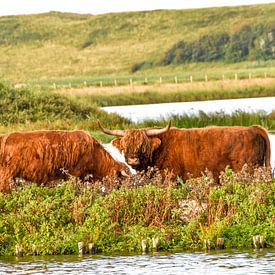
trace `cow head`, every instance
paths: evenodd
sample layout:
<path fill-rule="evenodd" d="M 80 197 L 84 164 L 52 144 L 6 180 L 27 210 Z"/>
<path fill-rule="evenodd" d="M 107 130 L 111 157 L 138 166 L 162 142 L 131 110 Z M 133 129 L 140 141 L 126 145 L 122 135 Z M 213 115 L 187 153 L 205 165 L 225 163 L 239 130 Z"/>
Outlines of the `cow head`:
<path fill-rule="evenodd" d="M 124 154 L 125 160 L 127 163 L 135 169 L 140 171 L 146 169 L 150 164 L 152 160 L 153 153 L 161 144 L 161 140 L 156 136 L 169 130 L 171 126 L 171 121 L 165 128 L 159 129 L 146 129 L 114 130 L 110 130 L 102 127 L 98 121 L 99 128 L 106 134 L 120 137 L 113 140 L 112 143 L 120 152 Z"/>

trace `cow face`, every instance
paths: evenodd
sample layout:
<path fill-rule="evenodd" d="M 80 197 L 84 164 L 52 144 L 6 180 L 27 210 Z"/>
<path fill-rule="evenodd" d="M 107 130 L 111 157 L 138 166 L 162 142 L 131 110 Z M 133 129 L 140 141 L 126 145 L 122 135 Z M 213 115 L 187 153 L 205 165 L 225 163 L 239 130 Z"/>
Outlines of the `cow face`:
<path fill-rule="evenodd" d="M 137 170 L 143 170 L 149 165 L 152 160 L 152 156 L 154 151 L 160 146 L 161 142 L 160 138 L 152 137 L 147 137 L 145 130 L 127 130 L 122 138 L 113 139 L 112 144 L 117 147 L 120 152 L 124 154 L 125 160 L 130 166 Z"/>
<path fill-rule="evenodd" d="M 119 151 L 124 153 L 125 159 L 128 164 L 137 170 L 145 170 L 152 160 L 153 152 L 158 149 L 161 144 L 161 140 L 157 136 L 168 131 L 171 126 L 171 122 L 164 128 L 158 129 L 154 128 L 148 129 L 120 130 L 111 130 L 103 128 L 98 121 L 98 125 L 101 131 L 109 135 L 118 136 L 122 137 L 113 140 L 112 143 Z"/>

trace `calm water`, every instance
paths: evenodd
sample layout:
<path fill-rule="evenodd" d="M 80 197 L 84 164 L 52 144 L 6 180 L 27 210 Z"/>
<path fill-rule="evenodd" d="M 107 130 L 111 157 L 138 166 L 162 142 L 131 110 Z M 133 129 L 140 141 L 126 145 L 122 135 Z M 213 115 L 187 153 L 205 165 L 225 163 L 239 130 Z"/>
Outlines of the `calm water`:
<path fill-rule="evenodd" d="M 215 252 L 179 253 L 165 254 L 161 253 L 149 255 L 121 256 L 105 256 L 101 255 L 95 256 L 83 256 L 85 257 L 72 256 L 24 257 L 20 258 L 12 257 L 6 258 L 0 257 L 0 274 L 144 274 L 225 274 L 230 274 L 234 275 L 241 274 L 275 274 L 275 250 L 269 250 L 265 249 L 262 251 L 245 251 L 241 252 L 235 251 Z"/>
<path fill-rule="evenodd" d="M 258 98 L 228 99 L 222 100 L 197 101 L 193 102 L 183 102 L 169 103 L 151 104 L 137 105 L 119 106 L 103 107 L 102 109 L 109 113 L 116 113 L 122 116 L 132 120 L 134 122 L 139 122 L 148 119 L 152 119 L 156 120 L 167 117 L 171 115 L 179 115 L 184 113 L 191 114 L 197 114 L 200 110 L 206 113 L 215 112 L 220 112 L 231 113 L 238 110 L 248 112 L 252 112 L 264 110 L 268 113 L 275 109 L 275 97 L 260 97 Z"/>

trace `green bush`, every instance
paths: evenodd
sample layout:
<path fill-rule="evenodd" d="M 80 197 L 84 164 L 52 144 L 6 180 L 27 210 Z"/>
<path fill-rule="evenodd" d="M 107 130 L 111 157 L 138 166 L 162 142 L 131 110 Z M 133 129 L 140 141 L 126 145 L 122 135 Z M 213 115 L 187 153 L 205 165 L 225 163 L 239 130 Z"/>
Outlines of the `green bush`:
<path fill-rule="evenodd" d="M 96 127 L 95 121 L 98 119 L 103 120 L 105 125 L 110 125 L 124 122 L 128 120 L 122 118 L 115 114 L 109 115 L 105 112 L 101 110 L 94 104 L 88 105 L 84 103 L 80 104 L 73 101 L 64 96 L 58 94 L 42 92 L 34 92 L 28 89 L 14 89 L 0 84 L 0 124 L 5 125 L 41 122 L 42 121 L 49 122 L 53 122 L 62 120 L 64 125 L 64 121 L 73 121 L 76 123 L 80 121 L 91 121 L 90 127 Z"/>
<path fill-rule="evenodd" d="M 59 182 L 53 187 L 38 186 L 30 183 L 23 183 L 10 193 L 5 195 L 0 192 L 0 255 L 14 255 L 16 245 L 23 245 L 24 254 L 33 254 L 33 244 L 37 253 L 42 255 L 51 254 L 78 254 L 77 243 L 82 241 L 87 249 L 88 243 L 94 243 L 96 252 L 141 252 L 141 240 L 147 240 L 152 250 L 152 237 L 158 237 L 160 241 L 159 249 L 203 249 L 205 240 L 210 240 L 214 248 L 217 238 L 225 237 L 225 247 L 251 248 L 252 236 L 257 235 L 263 235 L 266 247 L 275 247 L 275 180 L 270 178 L 270 174 L 262 169 L 256 169 L 251 176 L 245 166 L 241 172 L 235 173 L 228 168 L 222 173 L 220 185 L 214 184 L 210 171 L 205 171 L 200 178 L 192 179 L 184 182 L 180 179 L 176 182 L 171 182 L 168 177 L 164 180 L 165 184 L 159 185 L 157 177 L 149 178 L 138 175 L 121 182 L 120 188 L 115 184 L 107 193 L 103 191 L 104 183 L 96 184 L 83 184 L 72 179 L 66 182 Z"/>
<path fill-rule="evenodd" d="M 203 36 L 197 40 L 190 42 L 180 41 L 173 46 L 166 54 L 162 62 L 164 65 L 188 63 L 193 62 L 203 62 L 222 61 L 232 63 L 248 60 L 261 60 L 274 59 L 275 57 L 274 47 L 275 35 L 275 30 L 274 26 L 255 25 L 253 26 L 246 25 L 238 31 L 232 34 L 227 33 L 209 34 Z"/>

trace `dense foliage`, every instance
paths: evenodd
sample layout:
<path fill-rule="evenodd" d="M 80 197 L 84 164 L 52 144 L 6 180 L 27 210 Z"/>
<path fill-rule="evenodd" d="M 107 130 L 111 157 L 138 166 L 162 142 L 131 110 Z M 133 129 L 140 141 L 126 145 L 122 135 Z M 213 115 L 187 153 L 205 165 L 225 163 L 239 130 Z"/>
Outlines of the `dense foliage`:
<path fill-rule="evenodd" d="M 28 183 L 22 184 L 8 195 L 0 194 L 0 255 L 14 255 L 16 245 L 22 245 L 24 254 L 78 254 L 77 243 L 83 241 L 87 250 L 88 243 L 94 243 L 95 252 L 112 252 L 141 251 L 141 240 L 147 240 L 152 250 L 152 237 L 158 237 L 160 241 L 159 248 L 163 250 L 172 249 L 203 249 L 205 240 L 209 240 L 214 248 L 217 238 L 225 238 L 225 247 L 251 248 L 253 235 L 263 235 L 267 247 L 275 247 L 275 199 L 275 181 L 271 179 L 264 170 L 256 170 L 254 176 L 249 175 L 245 169 L 241 172 L 236 174 L 227 168 L 222 175 L 222 184 L 218 186 L 214 184 L 210 173 L 206 171 L 201 178 L 193 179 L 183 182 L 179 179 L 177 184 L 169 180 L 169 175 L 164 183 L 155 175 L 150 180 L 150 175 L 139 175 L 127 180 L 127 183 L 120 182 L 120 187 L 108 185 L 104 188 L 106 183 L 102 182 L 96 185 L 83 185 L 72 179 L 67 182 L 62 182 L 51 188 Z"/>
<path fill-rule="evenodd" d="M 24 123 L 28 124 L 38 122 L 48 122 L 63 121 L 63 127 L 66 127 L 66 122 L 64 125 L 64 121 L 71 121 L 75 122 L 84 121 L 90 121 L 91 125 L 95 120 L 100 119 L 106 121 L 106 124 L 113 124 L 121 123 L 125 120 L 115 115 L 109 115 L 97 108 L 95 104 L 88 105 L 76 103 L 64 96 L 58 94 L 50 93 L 35 92 L 28 89 L 18 89 L 10 88 L 0 83 L 0 125 L 7 125 Z"/>
<path fill-rule="evenodd" d="M 236 62 L 240 62 L 246 60 L 260 60 L 275 59 L 275 26 L 253 25 L 246 25 L 233 34 L 225 33 L 206 34 L 197 40 L 189 42 L 181 41 L 177 43 L 167 52 L 163 61 L 163 65 L 175 64 L 179 64 L 191 62 L 208 62 L 215 61 Z"/>

